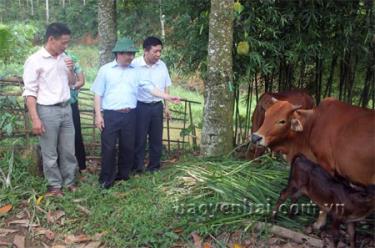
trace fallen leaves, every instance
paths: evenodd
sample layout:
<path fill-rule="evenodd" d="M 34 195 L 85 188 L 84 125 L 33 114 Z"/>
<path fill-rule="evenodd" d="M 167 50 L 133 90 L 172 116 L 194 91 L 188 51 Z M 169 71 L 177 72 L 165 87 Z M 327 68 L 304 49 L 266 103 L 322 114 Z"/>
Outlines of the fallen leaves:
<path fill-rule="evenodd" d="M 21 220 L 16 220 L 8 222 L 8 225 L 19 225 L 23 227 L 36 227 L 39 225 L 37 224 L 31 223 L 30 220 L 26 219 L 19 219 Z"/>
<path fill-rule="evenodd" d="M 197 248 L 202 248 L 202 240 L 198 233 L 194 232 L 192 234 L 191 232 L 192 239 L 193 237 L 194 247 Z"/>
<path fill-rule="evenodd" d="M 213 248 L 210 242 L 204 242 L 203 244 L 203 248 Z"/>
<path fill-rule="evenodd" d="M 49 224 L 56 223 L 59 219 L 65 215 L 65 212 L 61 210 L 56 210 L 58 211 L 48 211 L 47 216 L 47 221 Z"/>
<path fill-rule="evenodd" d="M 37 228 L 34 230 L 36 235 L 44 235 L 47 239 L 52 241 L 53 240 L 55 239 L 55 233 L 48 229 L 41 227 L 42 228 Z"/>
<path fill-rule="evenodd" d="M 91 242 L 85 245 L 83 248 L 99 248 L 101 246 L 101 242 L 99 241 L 93 241 L 95 242 Z"/>
<path fill-rule="evenodd" d="M 7 204 L 3 206 L 0 208 L 0 216 L 2 216 L 8 213 L 13 207 L 11 204 Z"/>
<path fill-rule="evenodd" d="M 86 235 L 82 234 L 78 235 L 66 235 L 64 241 L 67 244 L 80 243 L 87 242 L 92 240 L 92 238 Z"/>
<path fill-rule="evenodd" d="M 173 228 L 173 232 L 177 234 L 181 233 L 185 230 L 183 228 L 179 227 L 174 229 Z"/>
<path fill-rule="evenodd" d="M 79 210 L 85 214 L 88 215 L 92 214 L 91 213 L 91 211 L 85 207 L 79 204 L 77 204 L 77 206 L 78 210 Z"/>
<path fill-rule="evenodd" d="M 10 228 L 0 228 L 0 247 L 7 246 L 5 247 L 24 248 L 26 247 L 28 242 L 26 238 L 30 235 L 32 239 L 37 238 L 43 246 L 41 247 L 60 248 L 74 247 L 85 248 L 98 248 L 102 247 L 102 241 L 100 241 L 103 236 L 107 234 L 106 232 L 98 233 L 91 236 L 82 233 L 76 234 L 66 234 L 56 233 L 50 229 L 40 226 L 39 219 L 30 214 L 27 208 L 23 208 L 19 213 L 14 213 L 13 217 L 8 219 L 5 223 Z M 34 206 L 37 211 L 44 213 L 48 224 L 59 225 L 59 226 L 63 225 L 66 220 L 66 213 L 61 210 L 45 210 L 40 207 L 40 204 L 43 198 L 39 197 L 36 201 Z M 77 209 L 83 213 L 90 215 L 91 211 L 87 208 L 79 204 L 77 199 L 76 205 Z M 0 210 L 1 215 L 5 214 L 12 210 L 13 206 L 8 204 L 1 207 Z"/>
<path fill-rule="evenodd" d="M 13 229 L 8 229 L 0 228 L 0 235 L 3 234 L 7 234 L 16 232 L 19 230 Z"/>
<path fill-rule="evenodd" d="M 41 197 L 40 195 L 36 201 L 36 205 L 39 206 L 44 198 L 43 194 Z"/>
<path fill-rule="evenodd" d="M 12 245 L 12 243 L 0 240 L 0 246 L 6 246 L 7 247 Z"/>
<path fill-rule="evenodd" d="M 16 248 L 24 248 L 25 246 L 25 236 L 17 235 L 15 235 L 13 243 Z"/>
<path fill-rule="evenodd" d="M 234 243 L 233 246 L 233 248 L 243 248 L 243 246 L 242 245 L 238 243 Z"/>

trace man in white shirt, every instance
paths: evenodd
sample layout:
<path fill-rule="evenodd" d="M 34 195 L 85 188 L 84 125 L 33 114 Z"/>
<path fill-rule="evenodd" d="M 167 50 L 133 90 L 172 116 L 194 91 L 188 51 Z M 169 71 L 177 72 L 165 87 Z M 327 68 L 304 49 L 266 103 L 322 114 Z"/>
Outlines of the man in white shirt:
<path fill-rule="evenodd" d="M 145 90 L 139 89 L 137 99 L 136 117 L 137 119 L 136 134 L 135 157 L 133 170 L 139 173 L 144 172 L 144 161 L 147 136 L 148 138 L 149 150 L 149 161 L 147 170 L 151 172 L 158 170 L 160 167 L 160 162 L 162 151 L 163 119 L 163 108 L 168 119 L 170 114 L 167 104 L 159 97 L 155 97 Z M 168 88 L 171 84 L 171 81 L 167 67 L 164 62 L 160 60 L 161 53 L 163 45 L 160 39 L 150 36 L 145 39 L 143 43 L 144 55 L 135 59 L 132 63 L 133 66 L 137 68 L 143 79 L 150 81 L 161 91 L 168 93 Z"/>
<path fill-rule="evenodd" d="M 101 189 L 107 189 L 113 186 L 114 180 L 128 180 L 130 172 L 133 166 L 134 154 L 135 130 L 137 125 L 136 120 L 137 93 L 141 90 L 146 92 L 150 95 L 176 103 L 180 102 L 179 97 L 171 96 L 162 91 L 135 69 L 131 64 L 135 54 L 138 50 L 130 38 L 122 38 L 117 41 L 115 46 L 112 51 L 115 55 L 115 60 L 104 65 L 100 68 L 91 90 L 95 95 L 94 99 L 95 115 L 95 122 L 97 127 L 101 132 L 101 153 L 102 159 L 99 180 Z M 118 142 L 118 149 L 115 147 Z M 115 158 L 118 157 L 117 164 Z"/>
<path fill-rule="evenodd" d="M 75 83 L 75 76 L 73 70 L 74 64 L 71 58 L 67 56 L 64 52 L 68 46 L 71 32 L 65 24 L 59 23 L 52 23 L 47 28 L 45 36 L 45 45 L 25 61 L 23 79 L 25 86 L 23 94 L 26 98 L 26 102 L 32 123 L 32 132 L 39 137 L 42 154 L 44 175 L 48 183 L 48 188 L 47 195 L 54 196 L 63 196 L 62 187 L 66 187 L 70 191 L 76 191 L 75 180 L 75 175 L 77 168 L 77 162 L 75 157 L 74 142 L 74 128 L 72 118 L 71 108 L 69 103 L 70 95 L 70 85 Z"/>

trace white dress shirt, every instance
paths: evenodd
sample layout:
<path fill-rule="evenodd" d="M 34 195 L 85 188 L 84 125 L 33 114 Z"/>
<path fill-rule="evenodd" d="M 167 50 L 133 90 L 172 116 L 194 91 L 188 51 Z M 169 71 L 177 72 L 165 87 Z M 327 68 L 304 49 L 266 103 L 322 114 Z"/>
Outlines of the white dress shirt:
<path fill-rule="evenodd" d="M 165 92 L 165 89 L 171 85 L 171 79 L 167 67 L 163 61 L 159 60 L 153 65 L 147 65 L 145 61 L 143 56 L 136 58 L 132 61 L 132 65 L 137 69 L 137 72 L 142 81 L 149 81 L 152 85 L 160 90 L 160 91 Z M 138 91 L 138 95 L 137 97 L 138 101 L 149 103 L 152 102 L 160 101 L 163 99 L 152 95 L 150 92 L 140 88 Z"/>
<path fill-rule="evenodd" d="M 26 61 L 24 65 L 23 82 L 24 80 L 24 89 L 23 96 L 35 96 L 38 104 L 45 105 L 53 105 L 59 103 L 68 101 L 70 98 L 70 92 L 68 76 L 69 70 L 66 65 L 64 59 L 68 57 L 64 52 L 56 57 L 54 57 L 44 48 L 42 48 L 30 56 Z"/>

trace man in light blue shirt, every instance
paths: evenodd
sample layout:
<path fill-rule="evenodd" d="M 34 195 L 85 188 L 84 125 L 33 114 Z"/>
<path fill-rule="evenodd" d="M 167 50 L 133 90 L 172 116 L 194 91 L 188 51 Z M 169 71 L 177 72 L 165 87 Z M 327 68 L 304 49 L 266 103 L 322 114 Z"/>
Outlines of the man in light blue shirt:
<path fill-rule="evenodd" d="M 105 189 L 110 188 L 113 184 L 114 180 L 125 180 L 129 179 L 129 172 L 133 166 L 136 120 L 135 110 L 137 103 L 137 96 L 139 88 L 144 90 L 155 96 L 177 103 L 179 102 L 179 98 L 171 96 L 159 90 L 148 81 L 142 79 L 131 64 L 137 49 L 132 41 L 126 37 L 117 41 L 116 45 L 112 51 L 115 55 L 115 60 L 102 66 L 99 71 L 91 90 L 95 93 L 94 101 L 95 109 L 95 126 L 101 130 L 101 153 L 102 157 L 101 170 L 99 181 L 101 187 Z M 116 159 L 116 155 L 118 155 L 118 161 L 117 176 L 115 163 Z M 119 150 L 116 149 L 117 138 L 119 141 Z"/>
<path fill-rule="evenodd" d="M 134 170 L 139 173 L 143 172 L 144 168 L 144 161 L 147 136 L 148 137 L 149 151 L 149 161 L 147 169 L 149 171 L 155 171 L 159 169 L 162 150 L 163 118 L 163 106 L 167 119 L 170 115 L 167 104 L 162 102 L 161 97 L 155 97 L 146 90 L 140 89 L 138 95 L 138 100 L 136 112 L 137 118 L 136 137 Z M 151 82 L 161 91 L 168 93 L 168 88 L 171 84 L 171 81 L 168 70 L 164 62 L 160 60 L 161 53 L 163 45 L 160 39 L 151 36 L 146 38 L 143 43 L 144 55 L 135 59 L 132 63 L 139 71 L 143 78 Z"/>

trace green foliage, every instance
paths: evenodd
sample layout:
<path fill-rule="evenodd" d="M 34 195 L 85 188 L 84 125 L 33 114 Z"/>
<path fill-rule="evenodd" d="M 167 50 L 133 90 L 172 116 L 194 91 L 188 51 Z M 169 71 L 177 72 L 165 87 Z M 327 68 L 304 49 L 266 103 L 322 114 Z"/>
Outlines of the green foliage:
<path fill-rule="evenodd" d="M 3 23 L 0 27 L 0 63 L 9 64 L 23 64 L 27 56 L 28 56 L 37 48 L 34 48 L 33 43 L 34 36 L 37 32 L 37 28 L 33 25 L 29 24 L 14 23 L 16 24 L 3 25 Z M 4 35 L 4 37 L 1 36 Z"/>
<path fill-rule="evenodd" d="M 7 58 L 9 58 L 11 53 L 10 48 L 10 46 L 12 42 L 12 35 L 9 27 L 3 24 L 0 24 L 0 57 L 4 59 L 2 60 L 7 60 Z"/>
<path fill-rule="evenodd" d="M 98 34 L 97 28 L 98 24 L 97 17 L 98 16 L 97 11 L 98 9 L 97 4 L 97 0 L 87 0 L 85 5 L 83 5 L 82 1 L 76 1 L 67 1 L 64 9 L 58 1 L 53 1 L 54 5 L 51 9 L 56 11 L 56 16 L 53 21 L 57 21 L 67 23 L 72 32 L 72 36 L 75 38 L 79 38 L 86 34 L 90 34 L 94 37 Z"/>
<path fill-rule="evenodd" d="M 235 16 L 235 26 L 234 39 L 236 44 L 247 39 L 253 52 L 249 54 L 248 58 L 241 56 L 235 56 L 235 70 L 237 76 L 246 74 L 249 69 L 252 74 L 259 72 L 263 75 L 269 75 L 276 72 L 280 66 L 278 61 L 283 60 L 290 64 L 300 63 L 307 64 L 314 64 L 316 58 L 330 59 L 333 54 L 339 54 L 350 50 L 363 58 L 359 63 L 366 63 L 366 55 L 365 48 L 369 42 L 364 42 L 370 30 L 366 24 L 365 6 L 352 1 L 321 1 L 317 0 L 306 3 L 295 1 L 243 1 L 244 10 Z"/>
<path fill-rule="evenodd" d="M 1 185 L 3 189 L 10 188 L 12 188 L 11 180 L 14 164 L 14 149 L 12 149 L 12 150 L 5 153 L 4 155 L 0 155 L 2 157 L 0 161 L 0 179 Z"/>
<path fill-rule="evenodd" d="M 206 0 L 202 1 L 202 0 L 182 0 L 178 1 L 165 1 L 164 8 L 166 16 L 166 23 L 170 29 L 166 33 L 166 41 L 167 45 L 172 47 L 174 51 L 178 51 L 180 56 L 168 56 L 167 62 L 176 66 L 185 72 L 194 71 L 199 68 L 202 72 L 206 72 L 207 62 L 208 32 L 209 15 L 210 1 Z"/>
<path fill-rule="evenodd" d="M 95 79 L 99 66 L 99 56 L 98 47 L 94 46 L 93 46 L 71 45 L 68 49 L 74 53 L 77 57 L 79 61 L 79 63 L 84 73 L 86 81 L 86 83 L 84 87 L 85 88 L 89 89 Z"/>
<path fill-rule="evenodd" d="M 2 110 L 1 112 L 0 119 L 0 137 L 3 135 L 10 136 L 13 134 L 14 130 L 15 130 L 20 127 L 22 127 L 23 123 L 19 120 L 18 116 L 13 113 L 9 112 L 8 111 L 14 108 L 19 108 L 20 106 L 15 96 L 0 96 L 0 109 L 4 109 L 7 111 Z"/>
<path fill-rule="evenodd" d="M 0 120 L 0 129 L 1 133 L 5 133 L 7 136 L 11 136 L 13 132 L 13 129 L 16 124 L 16 116 L 9 113 L 5 113 L 1 115 Z"/>

